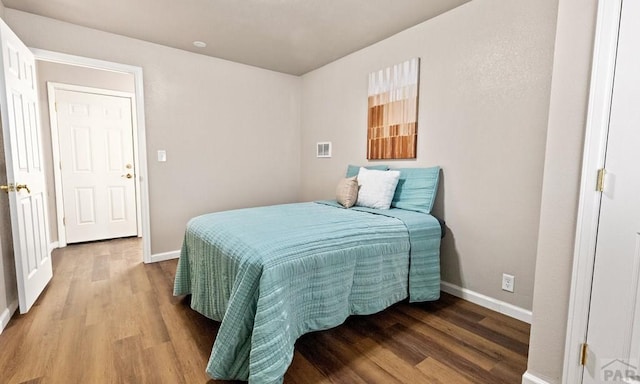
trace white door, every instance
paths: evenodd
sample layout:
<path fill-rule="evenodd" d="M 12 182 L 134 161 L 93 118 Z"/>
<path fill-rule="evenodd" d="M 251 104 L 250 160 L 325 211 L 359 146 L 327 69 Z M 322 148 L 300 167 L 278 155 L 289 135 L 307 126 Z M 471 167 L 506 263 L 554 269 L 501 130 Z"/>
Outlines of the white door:
<path fill-rule="evenodd" d="M 28 311 L 52 277 L 52 266 L 48 243 L 48 225 L 45 192 L 45 182 L 42 161 L 42 153 L 37 100 L 37 94 L 34 56 L 9 28 L 4 22 L 0 20 L 0 36 L 2 48 L 2 76 L 0 76 L 0 106 L 8 186 L 4 188 L 8 192 L 18 288 L 20 312 L 24 313 Z"/>
<path fill-rule="evenodd" d="M 640 296 L 638 283 L 640 275 L 640 22 L 640 0 L 624 0 L 619 37 L 605 167 L 607 171 L 604 190 L 602 194 L 587 339 L 587 368 L 583 375 L 583 383 L 598 383 L 617 382 L 640 383 Z"/>
<path fill-rule="evenodd" d="M 137 235 L 136 190 L 133 147 L 132 98 L 93 93 L 57 89 L 55 93 L 57 122 L 59 140 L 66 239 L 67 243 L 72 243 L 131 236 Z"/>

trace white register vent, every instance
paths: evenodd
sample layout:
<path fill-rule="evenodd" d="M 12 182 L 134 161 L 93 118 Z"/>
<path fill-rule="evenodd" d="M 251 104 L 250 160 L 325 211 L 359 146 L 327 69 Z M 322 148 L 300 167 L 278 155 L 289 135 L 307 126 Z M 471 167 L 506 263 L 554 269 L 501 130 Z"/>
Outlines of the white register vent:
<path fill-rule="evenodd" d="M 331 142 L 318 142 L 317 145 L 317 157 L 320 158 L 330 158 L 332 152 L 331 148 L 332 148 Z"/>

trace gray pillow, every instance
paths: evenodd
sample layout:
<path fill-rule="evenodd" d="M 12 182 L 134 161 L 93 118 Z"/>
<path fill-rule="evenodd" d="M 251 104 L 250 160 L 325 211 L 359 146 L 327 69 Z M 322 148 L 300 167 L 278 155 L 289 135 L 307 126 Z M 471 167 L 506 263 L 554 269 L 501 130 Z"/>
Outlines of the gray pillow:
<path fill-rule="evenodd" d="M 352 177 L 348 178 L 345 178 L 340 181 L 336 189 L 336 198 L 337 202 L 346 208 L 349 208 L 355 205 L 358 195 L 358 186 L 357 177 Z"/>

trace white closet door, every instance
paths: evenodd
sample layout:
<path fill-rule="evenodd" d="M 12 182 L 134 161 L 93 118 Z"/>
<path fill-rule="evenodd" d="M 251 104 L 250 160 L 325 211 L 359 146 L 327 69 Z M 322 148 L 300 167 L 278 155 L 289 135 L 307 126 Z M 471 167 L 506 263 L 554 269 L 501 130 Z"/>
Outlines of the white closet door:
<path fill-rule="evenodd" d="M 67 243 L 72 243 L 131 236 L 137 236 L 136 198 L 133 141 L 132 107 L 130 98 L 85 92 L 65 90 L 56 90 L 55 94 L 60 152 L 66 238 Z"/>
<path fill-rule="evenodd" d="M 640 359 L 640 295 L 638 282 L 640 277 L 640 33 L 640 0 L 624 0 L 621 18 L 605 167 L 607 171 L 604 190 L 602 194 L 587 340 L 587 368 L 583 375 L 583 383 L 623 382 L 632 383 L 640 382 L 639 367 Z"/>

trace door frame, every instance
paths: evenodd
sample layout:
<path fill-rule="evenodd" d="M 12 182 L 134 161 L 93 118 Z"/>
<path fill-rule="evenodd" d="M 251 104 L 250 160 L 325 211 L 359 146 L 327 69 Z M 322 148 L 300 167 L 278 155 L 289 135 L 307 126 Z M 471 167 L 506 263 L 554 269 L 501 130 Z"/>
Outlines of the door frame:
<path fill-rule="evenodd" d="M 601 198 L 601 193 L 595 190 L 598 169 L 604 168 L 613 88 L 619 26 L 623 0 L 598 1 L 597 21 L 594 44 L 591 79 L 585 136 L 579 203 L 578 207 L 571 286 L 564 357 L 563 383 L 582 383 L 583 367 L 580 363 L 580 345 L 586 341 L 589 312 Z"/>
<path fill-rule="evenodd" d="M 137 137 L 137 151 L 134 155 L 137 166 L 136 171 L 139 187 L 138 192 L 140 204 L 138 208 L 140 212 L 139 229 L 138 235 L 142 234 L 143 254 L 143 263 L 152 263 L 151 252 L 150 223 L 149 192 L 147 158 L 146 130 L 144 106 L 143 71 L 142 67 L 89 58 L 40 49 L 30 48 L 37 60 L 79 66 L 130 74 L 134 76 L 135 101 L 132 112 L 135 116 L 134 137 Z"/>
<path fill-rule="evenodd" d="M 70 91 L 108 96 L 120 97 L 130 99 L 132 117 L 136 116 L 135 94 L 127 92 L 52 82 L 47 82 L 48 104 L 49 109 L 54 175 L 54 185 L 56 196 L 56 208 L 58 243 L 59 247 L 63 247 L 67 245 L 64 218 L 64 190 L 62 180 L 62 174 L 60 166 L 55 166 L 60 164 L 60 149 L 58 123 L 56 105 L 56 91 Z M 138 237 L 142 237 L 140 189 L 140 179 L 135 176 L 136 224 L 137 227 L 136 232 Z M 139 166 L 138 155 L 138 140 L 137 119 L 132 118 L 133 144 L 133 154 L 135 175 L 136 174 Z"/>

